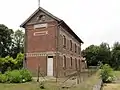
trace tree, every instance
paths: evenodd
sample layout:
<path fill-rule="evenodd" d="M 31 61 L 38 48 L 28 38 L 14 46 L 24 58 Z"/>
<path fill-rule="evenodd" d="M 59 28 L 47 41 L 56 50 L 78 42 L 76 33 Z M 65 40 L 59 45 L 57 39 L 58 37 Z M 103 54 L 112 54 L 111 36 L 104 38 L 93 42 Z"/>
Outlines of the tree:
<path fill-rule="evenodd" d="M 112 49 L 112 55 L 111 66 L 115 69 L 120 69 L 120 43 L 119 42 L 115 42 Z"/>
<path fill-rule="evenodd" d="M 110 64 L 111 57 L 111 53 L 110 48 L 108 43 L 103 43 L 105 42 L 101 43 L 99 47 L 100 47 L 99 50 L 98 59 L 104 64 Z"/>
<path fill-rule="evenodd" d="M 11 58 L 13 57 L 7 56 L 4 58 L 0 58 L 0 71 L 3 73 L 7 71 L 8 70 L 21 69 L 23 68 L 23 64 L 24 54 L 20 53 L 18 53 L 16 58 L 15 59 Z"/>
<path fill-rule="evenodd" d="M 99 46 L 93 45 L 91 45 L 84 50 L 82 52 L 83 57 L 85 57 L 87 61 L 88 66 L 92 65 L 95 66 L 98 64 L 98 59 L 97 59 L 99 51 Z"/>
<path fill-rule="evenodd" d="M 13 30 L 8 28 L 8 27 L 2 24 L 0 24 L 0 57 L 4 57 L 10 54 L 10 50 L 11 52 L 10 48 L 12 44 L 12 40 Z"/>
<path fill-rule="evenodd" d="M 100 62 L 102 62 L 104 64 L 109 64 L 111 59 L 111 53 L 110 49 L 109 44 L 105 43 L 101 43 L 99 46 L 93 45 L 91 45 L 84 50 L 82 52 L 83 56 L 86 58 L 88 66 L 89 65 L 96 65 Z"/>
<path fill-rule="evenodd" d="M 17 54 L 21 52 L 22 54 L 24 51 L 24 32 L 21 31 L 23 30 L 18 30 L 14 32 L 13 39 L 12 49 L 11 52 L 12 50 L 11 55 L 13 58 L 16 58 Z"/>

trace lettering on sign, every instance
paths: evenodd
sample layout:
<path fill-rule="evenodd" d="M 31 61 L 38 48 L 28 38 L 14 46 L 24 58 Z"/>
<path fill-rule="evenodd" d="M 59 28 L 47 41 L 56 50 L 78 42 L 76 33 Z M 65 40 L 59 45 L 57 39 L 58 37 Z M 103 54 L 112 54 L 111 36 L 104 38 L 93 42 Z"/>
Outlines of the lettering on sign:
<path fill-rule="evenodd" d="M 40 32 L 36 32 L 35 31 L 34 36 L 39 36 L 48 34 L 48 31 L 41 31 Z"/>
<path fill-rule="evenodd" d="M 46 23 L 44 24 L 38 24 L 34 25 L 34 29 L 41 28 L 47 28 L 48 26 L 48 24 Z"/>

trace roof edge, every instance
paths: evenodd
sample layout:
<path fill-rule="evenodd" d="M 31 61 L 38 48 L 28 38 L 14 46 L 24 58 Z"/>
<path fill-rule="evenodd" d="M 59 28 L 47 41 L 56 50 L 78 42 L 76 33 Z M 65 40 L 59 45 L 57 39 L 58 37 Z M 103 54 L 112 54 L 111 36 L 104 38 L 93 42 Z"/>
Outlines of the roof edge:
<path fill-rule="evenodd" d="M 59 22 L 62 20 L 50 13 L 46 10 L 41 7 L 40 7 L 30 16 L 29 17 L 29 18 L 24 21 L 20 26 L 20 27 L 24 27 L 25 24 L 33 17 L 34 17 L 34 15 L 40 11 L 40 10 L 48 15 Z"/>

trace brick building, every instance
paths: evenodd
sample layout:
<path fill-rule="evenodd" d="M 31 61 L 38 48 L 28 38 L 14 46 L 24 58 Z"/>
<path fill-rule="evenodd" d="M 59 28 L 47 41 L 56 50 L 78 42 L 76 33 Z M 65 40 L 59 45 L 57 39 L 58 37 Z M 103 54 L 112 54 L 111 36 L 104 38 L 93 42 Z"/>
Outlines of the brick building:
<path fill-rule="evenodd" d="M 83 42 L 72 30 L 64 21 L 56 17 L 47 11 L 40 7 L 22 24 L 21 23 L 21 27 L 25 28 L 25 53 L 26 58 L 24 62 L 24 66 L 28 69 L 34 74 L 37 74 L 38 65 L 40 68 L 41 73 L 45 75 L 46 76 L 56 76 L 61 77 L 69 74 L 77 70 L 81 70 L 84 65 L 82 64 L 81 55 L 81 45 Z"/>

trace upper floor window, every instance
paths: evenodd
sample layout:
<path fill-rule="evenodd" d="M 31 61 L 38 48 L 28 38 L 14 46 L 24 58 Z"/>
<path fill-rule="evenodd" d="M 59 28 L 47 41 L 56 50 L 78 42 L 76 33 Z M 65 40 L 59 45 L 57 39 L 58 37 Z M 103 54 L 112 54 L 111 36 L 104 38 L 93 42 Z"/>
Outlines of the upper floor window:
<path fill-rule="evenodd" d="M 72 40 L 70 40 L 70 51 L 72 51 Z"/>
<path fill-rule="evenodd" d="M 80 55 L 81 50 L 79 46 L 78 49 L 78 54 Z"/>
<path fill-rule="evenodd" d="M 66 48 L 66 38 L 63 34 L 63 47 Z"/>
<path fill-rule="evenodd" d="M 77 51 L 77 45 L 75 43 L 75 54 Z"/>

